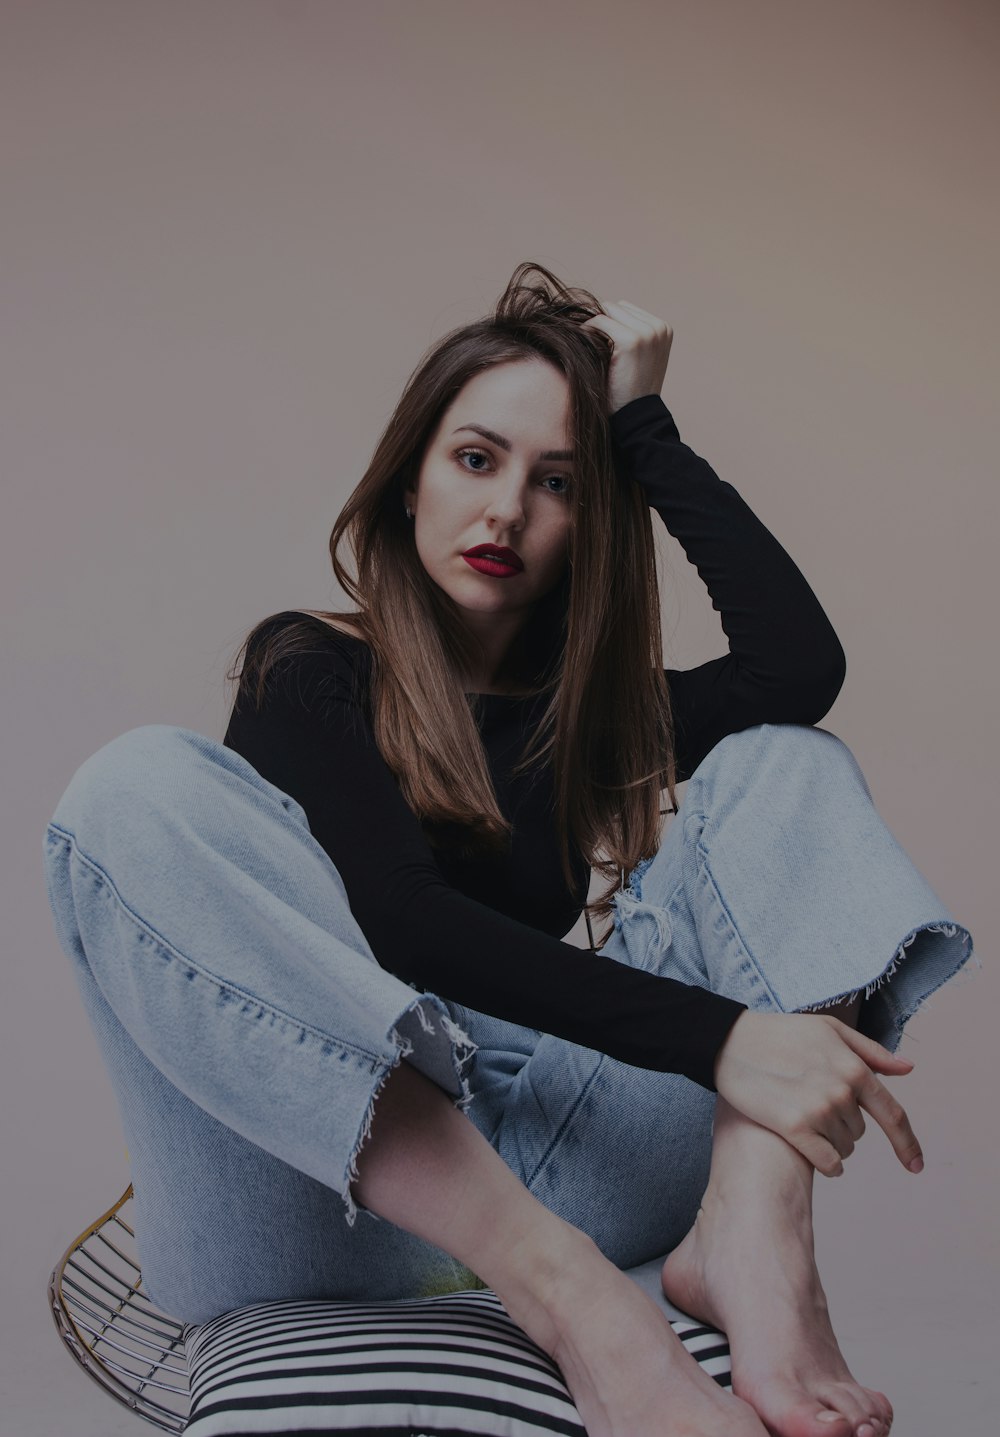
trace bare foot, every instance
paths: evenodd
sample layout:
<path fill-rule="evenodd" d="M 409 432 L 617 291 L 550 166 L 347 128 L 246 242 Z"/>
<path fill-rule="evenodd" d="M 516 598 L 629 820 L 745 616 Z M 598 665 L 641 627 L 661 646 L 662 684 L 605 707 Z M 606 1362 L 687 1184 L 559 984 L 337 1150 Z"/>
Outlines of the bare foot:
<path fill-rule="evenodd" d="M 581 1237 L 554 1261 L 545 1286 L 544 1306 L 531 1293 L 498 1291 L 510 1315 L 558 1365 L 590 1437 L 768 1437 L 753 1408 L 719 1386 L 687 1352 L 654 1302 L 604 1257 L 588 1237 Z"/>
<path fill-rule="evenodd" d="M 511 1317 L 560 1368 L 590 1437 L 768 1437 L 752 1407 L 718 1386 L 689 1355 L 655 1303 L 609 1261 L 589 1237 L 541 1204 L 440 1088 L 404 1061 L 380 1091 L 378 1110 L 354 1186 L 355 1196 L 368 1209 L 441 1247 L 474 1272 L 500 1297 Z"/>
<path fill-rule="evenodd" d="M 666 1294 L 679 1308 L 725 1332 L 729 1338 L 734 1392 L 748 1402 L 777 1437 L 885 1437 L 892 1421 L 892 1408 L 884 1395 L 860 1386 L 850 1374 L 836 1340 L 814 1258 L 811 1202 L 812 1168 L 784 1140 L 743 1118 L 720 1099 L 717 1107 L 716 1132 L 728 1125 L 726 1172 L 714 1172 L 693 1229 L 665 1261 L 661 1280 Z M 734 1186 L 725 1176 L 738 1171 L 741 1180 Z"/>

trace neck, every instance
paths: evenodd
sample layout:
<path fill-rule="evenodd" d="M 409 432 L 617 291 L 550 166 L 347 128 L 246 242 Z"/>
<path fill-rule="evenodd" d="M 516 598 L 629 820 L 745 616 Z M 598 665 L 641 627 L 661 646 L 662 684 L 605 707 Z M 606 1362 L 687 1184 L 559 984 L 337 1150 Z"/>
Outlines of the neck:
<path fill-rule="evenodd" d="M 466 692 L 501 693 L 523 691 L 525 687 L 520 669 L 520 646 L 518 639 L 524 624 L 498 631 L 495 623 L 488 629 L 472 629 L 480 655 L 475 665 L 470 667 L 465 680 Z"/>

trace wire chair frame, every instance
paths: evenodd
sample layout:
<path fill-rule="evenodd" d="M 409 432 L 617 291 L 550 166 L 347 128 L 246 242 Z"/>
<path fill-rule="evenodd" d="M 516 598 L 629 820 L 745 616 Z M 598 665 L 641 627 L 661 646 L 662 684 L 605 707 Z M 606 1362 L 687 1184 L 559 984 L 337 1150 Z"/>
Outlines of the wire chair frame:
<path fill-rule="evenodd" d="M 145 1420 L 167 1432 L 182 1433 L 187 1423 L 190 1401 L 182 1325 L 159 1311 L 141 1291 L 142 1280 L 133 1230 L 123 1215 L 134 1194 L 131 1183 L 115 1204 L 73 1241 L 53 1270 L 48 1285 L 49 1304 L 58 1333 L 78 1364 L 104 1391 Z"/>

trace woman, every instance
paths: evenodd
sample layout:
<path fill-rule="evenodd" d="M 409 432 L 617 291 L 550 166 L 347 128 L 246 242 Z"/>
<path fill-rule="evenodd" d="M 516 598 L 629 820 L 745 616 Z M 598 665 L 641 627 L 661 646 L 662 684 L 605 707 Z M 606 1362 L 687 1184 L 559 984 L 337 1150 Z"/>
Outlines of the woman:
<path fill-rule="evenodd" d="M 888 1399 L 853 1380 L 836 1345 L 812 1254 L 811 1174 L 840 1172 L 870 1114 L 911 1171 L 922 1165 L 908 1118 L 878 1078 L 911 1070 L 892 1053 L 913 1010 L 966 960 L 972 944 L 880 822 L 856 763 L 837 738 L 817 728 L 843 681 L 843 650 L 801 573 L 735 491 L 684 445 L 660 396 L 673 334 L 632 303 L 607 304 L 530 264 L 519 266 L 491 317 L 448 334 L 420 363 L 330 540 L 335 573 L 359 606 L 350 614 L 285 611 L 250 633 L 225 744 L 160 724 L 123 734 L 80 767 L 45 837 L 50 901 L 119 1096 L 130 1155 L 145 1283 L 159 1305 L 189 1321 L 270 1297 L 403 1297 L 475 1273 L 561 1367 L 590 1434 L 638 1437 L 882 1437 L 892 1420 Z M 721 613 L 731 653 L 687 671 L 662 670 L 651 506 L 685 548 Z M 678 1306 L 728 1332 L 734 1396 L 704 1376 L 656 1307 L 620 1270 L 666 1252 L 663 1289 Z M 591 867 L 612 881 L 586 914 L 613 919 L 598 951 L 560 941 L 585 905 Z M 345 536 L 356 551 L 356 579 L 337 558 Z M 660 834 L 663 788 L 676 815 Z M 674 785 L 691 780 L 679 811 Z"/>

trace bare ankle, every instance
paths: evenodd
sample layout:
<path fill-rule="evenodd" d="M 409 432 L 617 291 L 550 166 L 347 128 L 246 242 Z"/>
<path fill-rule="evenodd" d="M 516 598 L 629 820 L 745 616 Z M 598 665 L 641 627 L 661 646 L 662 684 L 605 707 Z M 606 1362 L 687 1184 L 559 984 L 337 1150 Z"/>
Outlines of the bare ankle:
<path fill-rule="evenodd" d="M 497 1246 L 482 1255 L 480 1276 L 506 1300 L 536 1304 L 551 1314 L 556 1321 L 578 1301 L 580 1284 L 594 1268 L 608 1261 L 585 1233 L 544 1209 L 539 1221 L 514 1240 Z"/>
<path fill-rule="evenodd" d="M 566 1275 L 580 1266 L 605 1261 L 590 1238 L 555 1215 L 527 1190 L 466 1115 L 458 1111 L 446 1093 L 404 1061 L 393 1071 L 377 1098 L 370 1135 L 359 1155 L 355 1196 L 363 1206 L 449 1252 L 507 1301 L 547 1304 L 565 1287 Z"/>
<path fill-rule="evenodd" d="M 709 1184 L 702 1201 L 703 1208 L 711 1209 L 714 1205 L 745 1201 L 749 1193 L 766 1193 L 776 1200 L 779 1195 L 783 1209 L 801 1208 L 804 1213 L 811 1213 L 814 1168 L 779 1135 L 758 1125 L 733 1108 L 720 1097 L 717 1103 Z"/>

